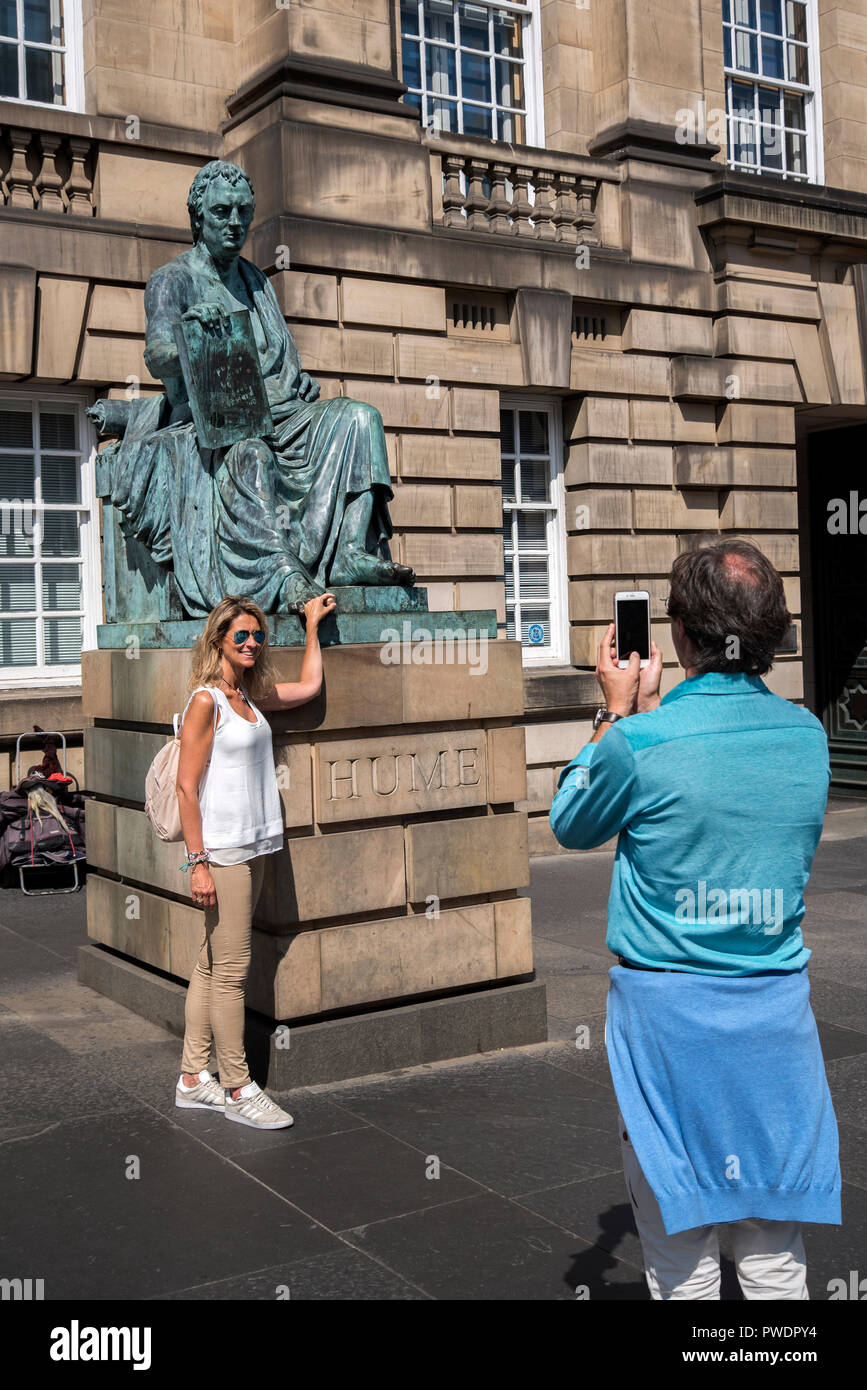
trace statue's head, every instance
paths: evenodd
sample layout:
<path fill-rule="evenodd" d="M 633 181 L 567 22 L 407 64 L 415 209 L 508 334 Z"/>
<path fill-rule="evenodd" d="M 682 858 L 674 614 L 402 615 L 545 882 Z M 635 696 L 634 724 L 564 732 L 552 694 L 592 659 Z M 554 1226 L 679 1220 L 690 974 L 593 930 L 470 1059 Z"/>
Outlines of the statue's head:
<path fill-rule="evenodd" d="M 190 187 L 187 203 L 193 237 L 196 244 L 203 241 L 215 260 L 224 261 L 238 254 L 244 245 L 255 208 L 253 186 L 247 174 L 238 166 L 229 162 L 216 160 L 208 163 L 197 173 Z"/>

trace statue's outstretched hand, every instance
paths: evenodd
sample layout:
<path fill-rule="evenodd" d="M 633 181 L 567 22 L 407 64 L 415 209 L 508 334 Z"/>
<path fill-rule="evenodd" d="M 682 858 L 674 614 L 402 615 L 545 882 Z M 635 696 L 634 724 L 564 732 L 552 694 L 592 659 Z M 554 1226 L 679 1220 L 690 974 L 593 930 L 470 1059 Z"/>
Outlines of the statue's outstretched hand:
<path fill-rule="evenodd" d="M 302 371 L 298 385 L 298 398 L 305 401 L 311 402 L 316 400 L 320 394 L 320 385 L 317 380 L 313 378 L 307 373 Z"/>
<path fill-rule="evenodd" d="M 303 611 L 307 627 L 316 626 L 325 616 L 336 608 L 336 600 L 332 592 L 327 591 L 321 595 L 313 598 L 304 604 Z"/>
<path fill-rule="evenodd" d="M 217 333 L 227 331 L 229 327 L 229 317 L 225 310 L 217 303 L 205 301 L 192 306 L 186 310 L 182 316 L 184 320 L 198 320 L 206 331 Z"/>

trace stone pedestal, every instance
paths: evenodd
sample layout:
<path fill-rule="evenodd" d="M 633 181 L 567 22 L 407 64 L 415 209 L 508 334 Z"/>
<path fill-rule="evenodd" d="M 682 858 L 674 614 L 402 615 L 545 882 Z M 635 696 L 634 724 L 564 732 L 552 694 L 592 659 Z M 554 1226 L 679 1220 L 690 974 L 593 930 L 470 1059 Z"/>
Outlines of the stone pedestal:
<path fill-rule="evenodd" d="M 247 1000 L 258 1049 L 268 1051 L 268 1082 L 281 1089 L 546 1039 L 545 990 L 533 981 L 530 902 L 516 893 L 529 882 L 526 814 L 513 808 L 526 794 L 522 676 L 520 644 L 494 640 L 495 614 L 427 614 L 422 590 L 380 592 L 391 612 L 352 612 L 342 603 L 330 646 L 323 626 L 324 688 L 316 701 L 270 717 L 286 830 L 286 848 L 267 859 L 263 891 L 255 915 Z M 186 877 L 178 871 L 185 849 L 157 839 L 143 811 L 145 771 L 186 701 L 192 641 L 199 623 L 119 624 L 100 629 L 100 650 L 84 653 L 85 785 L 96 797 L 88 806 L 88 945 L 80 954 L 80 979 L 178 1032 L 183 1032 L 183 985 L 190 977 L 202 938 L 202 913 L 190 904 Z M 303 653 L 291 618 L 271 620 L 278 681 L 298 680 Z M 406 595 L 404 610 L 396 612 L 391 592 Z"/>

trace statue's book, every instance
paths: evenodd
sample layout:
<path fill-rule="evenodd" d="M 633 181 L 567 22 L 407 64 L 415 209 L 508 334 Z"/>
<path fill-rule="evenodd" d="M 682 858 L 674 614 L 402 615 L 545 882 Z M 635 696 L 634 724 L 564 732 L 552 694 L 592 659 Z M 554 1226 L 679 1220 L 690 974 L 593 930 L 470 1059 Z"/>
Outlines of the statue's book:
<path fill-rule="evenodd" d="M 213 332 L 204 328 L 198 320 L 182 319 L 175 325 L 174 334 L 199 444 L 202 448 L 213 449 L 228 446 L 247 438 L 260 438 L 272 433 L 273 425 L 249 311 L 242 309 L 228 314 L 229 332 Z"/>

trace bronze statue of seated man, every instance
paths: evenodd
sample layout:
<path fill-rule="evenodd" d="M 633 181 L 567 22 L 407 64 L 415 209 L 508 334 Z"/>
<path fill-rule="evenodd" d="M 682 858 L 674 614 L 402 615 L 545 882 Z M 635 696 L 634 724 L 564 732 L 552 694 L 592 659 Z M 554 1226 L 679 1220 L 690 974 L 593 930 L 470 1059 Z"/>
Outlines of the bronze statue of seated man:
<path fill-rule="evenodd" d="M 144 296 L 147 319 L 145 361 L 150 372 L 165 383 L 165 395 L 138 398 L 124 414 L 121 440 L 110 448 L 110 500 L 120 513 L 125 532 L 144 542 L 154 560 L 171 568 L 181 602 L 189 616 L 205 616 L 226 593 L 244 593 L 269 613 L 300 611 L 308 599 L 336 585 L 414 584 L 413 570 L 391 559 L 388 541 L 393 532 L 386 504 L 393 498 L 381 415 L 373 406 L 341 397 L 319 402 L 320 385 L 301 368 L 299 355 L 267 276 L 240 255 L 254 212 L 253 185 L 236 165 L 214 160 L 197 173 L 189 191 L 188 206 L 195 245 L 150 275 Z M 197 320 L 206 333 L 223 333 L 229 326 L 229 315 L 243 309 L 249 313 L 272 423 L 271 431 L 218 448 L 204 448 L 198 436 L 175 336 L 180 320 Z M 110 417 L 119 415 L 114 402 L 104 401 L 88 411 L 105 433 Z"/>

